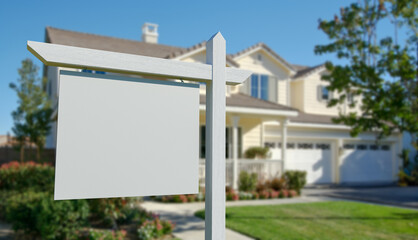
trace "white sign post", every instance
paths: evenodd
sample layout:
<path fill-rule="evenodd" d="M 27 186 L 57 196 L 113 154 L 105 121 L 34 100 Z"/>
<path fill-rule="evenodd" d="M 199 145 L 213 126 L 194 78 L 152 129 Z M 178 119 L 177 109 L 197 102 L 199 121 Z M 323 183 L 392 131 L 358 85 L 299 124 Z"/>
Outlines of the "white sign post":
<path fill-rule="evenodd" d="M 196 177 L 198 169 L 197 139 L 196 135 L 198 123 L 194 110 L 198 104 L 196 86 L 171 82 L 113 76 L 100 77 L 94 74 L 84 75 L 79 73 L 63 72 L 61 78 L 60 94 L 58 114 L 59 123 L 58 128 L 59 140 L 57 148 L 57 169 L 55 195 L 56 199 L 65 199 L 177 194 L 194 192 L 198 182 Z M 251 72 L 232 68 L 226 68 L 226 52 L 225 41 L 221 34 L 217 33 L 207 43 L 207 64 L 193 63 L 97 50 L 27 41 L 28 50 L 41 60 L 45 65 L 70 68 L 95 70 L 113 73 L 155 77 L 170 79 L 180 79 L 206 83 L 206 214 L 205 239 L 210 240 L 221 240 L 225 238 L 225 84 L 234 85 L 242 83 L 251 76 Z M 157 149 L 158 135 L 149 131 L 144 135 L 140 132 L 159 128 L 163 114 L 153 111 L 153 107 L 164 109 L 182 109 L 177 119 L 167 118 L 180 128 L 168 124 L 161 132 L 168 136 L 184 133 L 185 141 L 195 148 L 187 152 L 181 151 L 187 149 L 174 145 L 182 150 L 172 159 L 162 156 L 153 159 L 154 163 L 141 158 L 141 149 L 148 149 L 148 156 Z M 129 167 L 135 166 L 143 170 L 148 167 L 156 169 L 162 164 L 171 164 L 167 159 L 173 162 L 181 161 L 180 169 L 170 169 L 180 175 L 184 173 L 185 179 L 177 178 L 173 186 L 163 186 L 174 178 L 168 171 L 153 178 L 143 171 L 144 178 L 129 178 L 137 172 Z M 126 138 L 116 139 L 111 149 L 109 139 L 103 139 L 108 128 L 122 125 L 121 130 Z M 100 158 L 106 159 L 104 169 L 115 171 L 106 182 L 95 180 L 95 176 L 106 178 L 106 171 L 101 171 Z M 88 156 L 83 159 L 90 162 L 81 173 L 79 168 L 83 163 L 75 159 L 81 156 Z M 75 138 L 83 138 L 83 132 L 97 139 L 88 139 L 82 143 L 77 143 Z M 118 154 L 123 154 L 125 167 L 119 167 L 116 163 Z M 95 144 L 95 149 L 91 150 L 84 146 L 90 141 L 98 140 L 101 144 Z M 99 89 L 104 92 L 96 92 L 99 102 L 88 92 Z M 152 100 L 159 102 L 172 102 L 166 106 L 157 104 L 151 106 Z M 134 121 L 150 124 L 146 128 L 137 126 Z M 133 148 L 138 145 L 138 153 L 130 151 L 123 152 Z M 81 127 L 78 131 L 70 132 L 73 126 Z M 98 158 L 96 153 L 100 150 L 106 152 Z M 104 117 L 104 124 L 94 123 Z M 86 182 L 90 183 L 89 189 L 82 185 Z M 141 109 L 144 114 L 145 120 L 140 117 Z M 84 177 L 77 181 L 78 173 Z M 189 162 L 196 155 L 195 163 Z M 127 114 L 123 111 L 138 111 Z M 135 145 L 135 137 L 140 144 Z M 118 137 L 118 131 L 112 130 Z M 109 121 L 115 126 L 108 126 Z M 79 91 L 87 86 L 87 90 Z M 111 99 L 113 92 L 116 97 Z M 89 106 L 83 106 L 86 101 Z M 187 160 L 180 160 L 184 156 Z M 160 181 L 156 185 L 153 181 Z M 80 121 L 79 115 L 83 115 Z"/>

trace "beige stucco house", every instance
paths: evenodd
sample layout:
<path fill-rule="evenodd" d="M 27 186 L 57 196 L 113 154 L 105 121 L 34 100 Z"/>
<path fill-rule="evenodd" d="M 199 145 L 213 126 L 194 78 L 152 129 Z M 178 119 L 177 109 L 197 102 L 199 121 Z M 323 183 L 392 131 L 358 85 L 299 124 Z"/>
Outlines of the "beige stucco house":
<path fill-rule="evenodd" d="M 326 73 L 323 65 L 313 66 L 302 66 L 289 63 L 264 43 L 258 43 L 233 55 L 228 55 L 226 60 L 227 66 L 249 70 L 254 73 L 244 84 L 227 87 L 226 110 L 226 159 L 241 158 L 246 149 L 255 146 L 268 146 L 270 150 L 270 160 L 251 160 L 252 163 L 257 162 L 266 164 L 279 163 L 281 167 L 270 171 L 269 176 L 293 169 L 308 171 L 307 179 L 309 184 L 354 184 L 387 183 L 395 181 L 400 162 L 397 157 L 402 145 L 402 134 L 395 134 L 376 145 L 374 132 L 364 133 L 355 138 L 350 137 L 349 127 L 332 123 L 332 118 L 340 112 L 360 111 L 359 104 L 354 109 L 350 109 L 347 103 L 331 108 L 327 108 L 327 102 L 335 93 L 329 92 L 325 87 L 327 82 L 321 81 L 321 75 Z M 133 54 L 191 62 L 205 62 L 206 54 L 205 41 L 189 48 L 183 48 L 158 44 L 158 25 L 144 24 L 142 41 L 136 41 L 96 35 L 65 30 L 50 27 L 46 28 L 45 42 Z M 55 103 L 58 97 L 59 68 L 44 66 L 44 74 L 48 79 L 47 92 Z M 205 158 L 205 138 L 204 134 L 205 114 L 205 85 L 201 83 L 200 114 L 201 135 L 200 140 L 200 158 Z M 55 147 L 56 123 L 47 141 L 48 147 Z M 112 74 L 81 69 L 79 70 L 101 74 Z M 360 99 L 350 99 L 360 103 Z M 249 160 L 240 160 L 243 164 Z M 237 152 L 233 152 L 236 145 Z"/>

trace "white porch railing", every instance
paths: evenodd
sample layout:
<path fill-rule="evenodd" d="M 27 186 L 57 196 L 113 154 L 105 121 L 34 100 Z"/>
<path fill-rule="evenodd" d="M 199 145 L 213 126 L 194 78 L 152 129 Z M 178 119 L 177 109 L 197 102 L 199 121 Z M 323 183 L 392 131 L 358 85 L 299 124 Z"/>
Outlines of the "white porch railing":
<path fill-rule="evenodd" d="M 249 173 L 257 173 L 259 182 L 270 179 L 281 176 L 282 170 L 283 165 L 281 160 L 277 160 L 263 159 L 264 160 L 256 159 L 238 159 L 238 176 L 241 171 L 245 171 Z M 226 186 L 233 186 L 233 159 L 226 159 Z M 199 159 L 199 182 L 200 186 L 205 186 L 205 159 Z"/>

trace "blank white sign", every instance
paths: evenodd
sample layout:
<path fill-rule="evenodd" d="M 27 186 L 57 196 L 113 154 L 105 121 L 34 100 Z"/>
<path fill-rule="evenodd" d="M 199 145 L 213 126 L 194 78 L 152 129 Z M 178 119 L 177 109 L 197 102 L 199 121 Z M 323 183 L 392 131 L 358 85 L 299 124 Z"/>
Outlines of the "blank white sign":
<path fill-rule="evenodd" d="M 141 79 L 118 76 L 61 71 L 60 75 L 55 186 L 55 200 L 161 195 L 198 193 L 199 93 L 199 85 L 191 84 Z"/>

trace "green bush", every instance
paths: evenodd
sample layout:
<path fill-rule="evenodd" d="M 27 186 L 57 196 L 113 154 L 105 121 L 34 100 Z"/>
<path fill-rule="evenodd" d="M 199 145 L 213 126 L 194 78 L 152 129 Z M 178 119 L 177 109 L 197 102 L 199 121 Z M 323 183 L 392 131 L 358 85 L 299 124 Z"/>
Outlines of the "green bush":
<path fill-rule="evenodd" d="M 251 192 L 255 190 L 257 185 L 258 177 L 256 173 L 249 174 L 249 173 L 245 171 L 241 171 L 239 175 L 239 180 L 238 184 L 239 188 L 240 191 L 249 192 Z"/>
<path fill-rule="evenodd" d="M 78 237 L 79 240 L 120 240 L 125 238 L 127 234 L 128 233 L 124 230 L 117 231 L 109 230 L 98 230 L 90 229 L 89 231 L 83 234 Z"/>
<path fill-rule="evenodd" d="M 163 236 L 166 235 L 171 234 L 173 229 L 174 229 L 174 224 L 170 221 L 160 220 L 157 216 L 153 216 L 153 220 L 147 220 L 143 222 L 141 226 L 137 229 L 137 235 L 140 240 L 144 240 L 159 239 Z"/>
<path fill-rule="evenodd" d="M 118 223 L 123 223 L 131 221 L 136 215 L 140 216 L 139 212 L 135 212 L 134 205 L 138 202 L 138 198 L 109 198 L 105 199 L 93 199 L 87 200 L 90 208 L 91 218 L 99 222 L 101 226 L 116 228 Z"/>
<path fill-rule="evenodd" d="M 285 189 L 287 189 L 286 179 L 282 177 L 280 178 L 276 178 L 278 177 L 274 178 L 273 178 L 270 183 L 270 186 L 273 190 L 278 191 Z"/>
<path fill-rule="evenodd" d="M 11 190 L 18 191 L 22 192 L 30 188 L 35 191 L 53 191 L 54 183 L 54 174 L 55 172 L 54 167 L 44 164 L 38 164 L 33 162 L 19 163 L 14 161 L 6 164 L 1 165 L 0 170 L 0 190 Z"/>
<path fill-rule="evenodd" d="M 288 188 L 293 190 L 297 191 L 298 194 L 300 194 L 300 190 L 305 186 L 306 182 L 306 171 L 300 171 L 294 170 L 292 171 L 287 171 L 284 173 L 284 177 L 286 180 Z"/>
<path fill-rule="evenodd" d="M 8 199 L 6 209 L 6 218 L 8 222 L 10 222 L 15 230 L 22 230 L 27 234 L 34 238 L 39 237 L 42 239 L 69 239 L 74 237 L 77 229 L 86 224 L 86 221 L 89 211 L 88 203 L 84 200 L 62 201 L 54 201 L 52 194 L 44 192 L 26 192 L 24 193 L 16 194 Z"/>
<path fill-rule="evenodd" d="M 247 149 L 244 154 L 245 158 L 253 159 L 257 157 L 258 158 L 266 158 L 267 156 L 268 151 L 269 153 L 269 148 L 257 147 L 251 147 Z"/>

